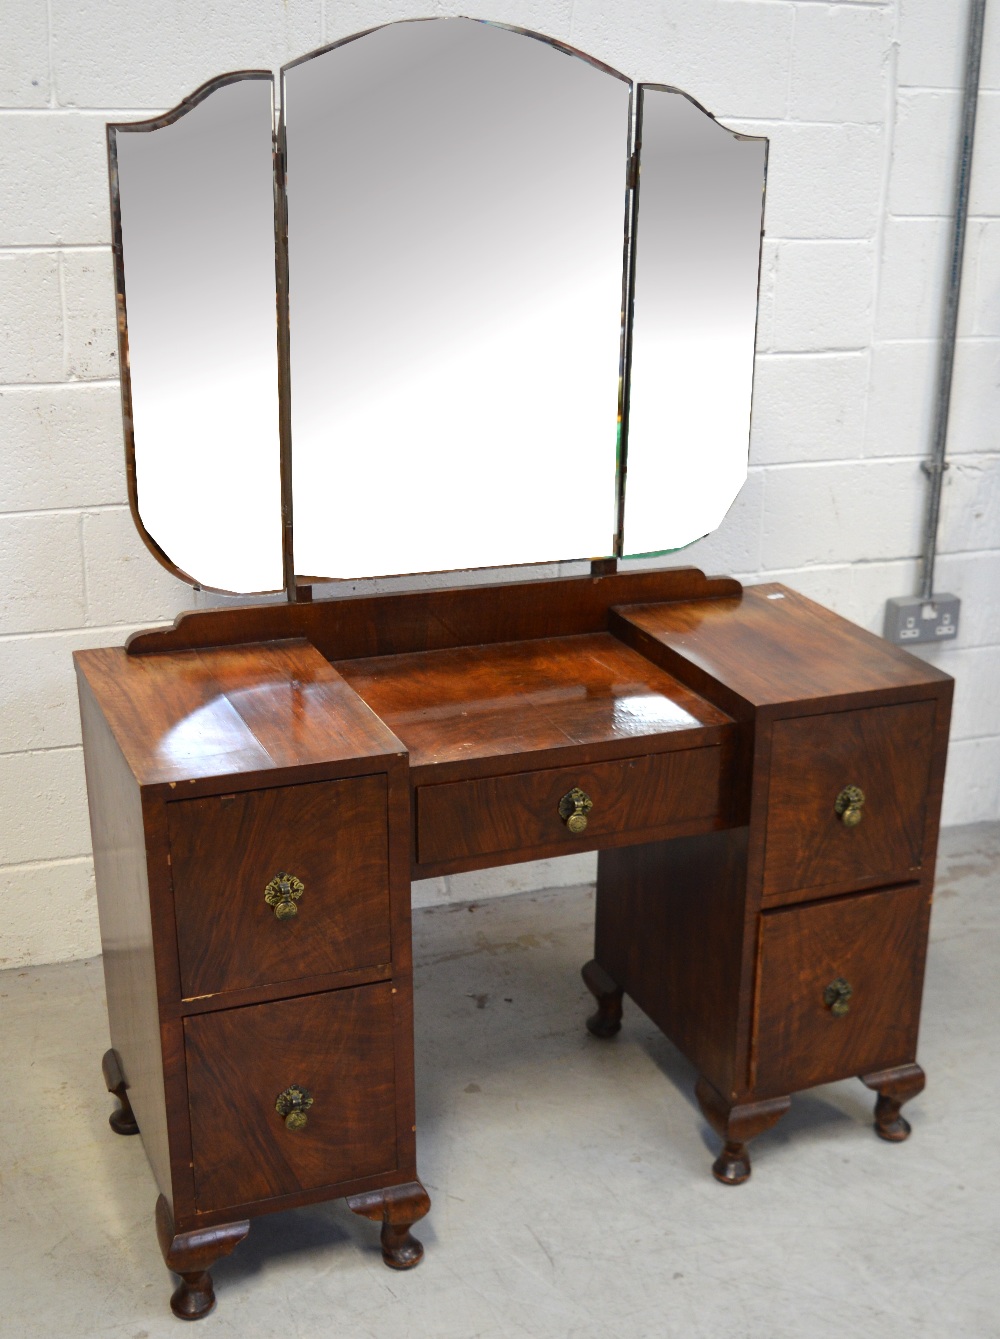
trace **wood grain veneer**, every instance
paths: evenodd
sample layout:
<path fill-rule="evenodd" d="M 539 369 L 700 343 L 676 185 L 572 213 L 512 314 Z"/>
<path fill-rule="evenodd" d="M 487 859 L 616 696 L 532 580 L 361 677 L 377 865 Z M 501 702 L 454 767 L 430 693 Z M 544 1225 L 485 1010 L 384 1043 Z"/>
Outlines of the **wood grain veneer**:
<path fill-rule="evenodd" d="M 759 1099 L 849 1076 L 906 1064 L 915 1057 L 930 901 L 924 888 L 914 885 L 770 911 L 763 918 L 753 1061 L 753 1089 Z M 842 978 L 852 989 L 845 1015 L 838 1017 L 824 1001 L 824 989 Z"/>
<path fill-rule="evenodd" d="M 387 786 L 384 774 L 179 801 L 167 807 L 182 989 L 184 998 L 388 964 L 391 958 L 387 828 Z M 265 887 L 278 872 L 291 872 L 305 886 L 293 917 L 279 921 L 264 896 Z"/>
<path fill-rule="evenodd" d="M 607 630 L 608 611 L 613 605 L 646 601 L 707 600 L 739 595 L 741 586 L 731 578 L 706 576 L 696 568 L 676 568 L 663 571 L 621 573 L 400 592 L 372 596 L 331 598 L 318 601 L 193 611 L 180 615 L 172 628 L 139 632 L 128 639 L 128 654 L 135 656 L 205 647 L 235 646 L 304 637 L 331 661 L 538 638 L 567 636 Z"/>
<path fill-rule="evenodd" d="M 723 749 L 717 745 L 703 748 L 648 754 L 634 758 L 419 787 L 416 794 L 417 861 L 420 866 L 439 866 L 478 856 L 515 852 L 521 858 L 537 850 L 588 850 L 612 841 L 626 843 L 658 830 L 680 833 L 692 826 L 713 827 L 721 824 L 723 805 Z M 576 786 L 582 789 L 594 803 L 584 833 L 570 833 L 559 813 L 559 800 Z"/>
<path fill-rule="evenodd" d="M 393 1051 L 392 987 L 386 983 L 203 1015 L 185 1020 L 196 1197 L 199 1208 L 218 1211 L 252 1201 L 351 1182 L 397 1168 Z M 278 1095 L 293 1083 L 307 1088 L 313 1099 L 304 1130 L 290 1131 L 274 1107 Z"/>
<path fill-rule="evenodd" d="M 777 721 L 773 727 L 763 892 L 765 900 L 786 893 L 801 901 L 801 889 L 820 896 L 824 887 L 896 882 L 919 873 L 923 856 L 924 813 L 928 792 L 936 707 L 933 700 Z M 859 786 L 865 797 L 858 826 L 846 827 L 835 811 L 834 800 L 845 785 Z"/>

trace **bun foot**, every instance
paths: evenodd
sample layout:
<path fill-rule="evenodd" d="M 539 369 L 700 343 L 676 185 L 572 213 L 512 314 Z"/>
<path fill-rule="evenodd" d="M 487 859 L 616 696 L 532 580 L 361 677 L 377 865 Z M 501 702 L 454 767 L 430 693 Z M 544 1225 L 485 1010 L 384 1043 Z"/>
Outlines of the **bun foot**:
<path fill-rule="evenodd" d="M 209 1269 L 217 1260 L 230 1253 L 248 1234 L 250 1225 L 247 1220 L 176 1234 L 169 1204 L 162 1194 L 156 1203 L 156 1228 L 161 1251 L 168 1269 L 179 1275 L 182 1280 L 170 1300 L 171 1309 L 177 1317 L 186 1320 L 196 1320 L 208 1314 L 215 1305 L 214 1288 Z"/>
<path fill-rule="evenodd" d="M 899 1103 L 887 1098 L 880 1098 L 876 1101 L 874 1128 L 879 1137 L 890 1142 L 901 1142 L 907 1139 L 912 1131 L 911 1123 L 899 1113 Z"/>
<path fill-rule="evenodd" d="M 139 1129 L 127 1095 L 127 1089 L 119 1058 L 115 1050 L 109 1049 L 104 1055 L 102 1061 L 102 1071 L 108 1092 L 115 1096 L 121 1105 L 109 1115 L 109 1125 L 115 1133 L 125 1136 L 139 1134 Z"/>
<path fill-rule="evenodd" d="M 712 1171 L 716 1179 L 724 1184 L 738 1185 L 748 1180 L 751 1174 L 751 1165 L 749 1155 L 744 1144 L 736 1142 L 727 1142 L 719 1156 L 713 1164 Z"/>
<path fill-rule="evenodd" d="M 907 1139 L 911 1132 L 911 1125 L 901 1114 L 902 1105 L 923 1090 L 926 1080 L 924 1072 L 916 1063 L 861 1076 L 862 1083 L 878 1093 L 874 1115 L 874 1128 L 877 1135 L 888 1142 L 901 1142 Z"/>
<path fill-rule="evenodd" d="M 601 1039 L 609 1039 L 617 1034 L 621 1028 L 623 991 L 596 960 L 590 960 L 580 971 L 585 984 L 597 1000 L 598 1010 L 586 1019 L 586 1027 L 592 1035 Z"/>
<path fill-rule="evenodd" d="M 214 1286 L 209 1272 L 181 1274 L 181 1283 L 171 1297 L 170 1302 L 171 1310 L 178 1318 L 186 1320 L 197 1320 L 208 1314 L 213 1308 L 215 1304 Z"/>
<path fill-rule="evenodd" d="M 352 1211 L 373 1221 L 381 1222 L 381 1245 L 383 1261 L 390 1269 L 403 1270 L 415 1267 L 423 1257 L 424 1247 L 409 1231 L 410 1227 L 427 1213 L 431 1206 L 430 1198 L 419 1181 L 409 1183 L 359 1195 L 348 1197 L 347 1204 Z"/>
<path fill-rule="evenodd" d="M 724 1185 L 739 1185 L 748 1180 L 751 1174 L 751 1164 L 746 1145 L 751 1139 L 775 1125 L 790 1107 L 790 1097 L 783 1097 L 741 1104 L 732 1104 L 724 1098 L 703 1078 L 699 1078 L 696 1085 L 696 1097 L 703 1115 L 711 1127 L 724 1140 L 724 1147 L 712 1167 L 713 1175 Z"/>

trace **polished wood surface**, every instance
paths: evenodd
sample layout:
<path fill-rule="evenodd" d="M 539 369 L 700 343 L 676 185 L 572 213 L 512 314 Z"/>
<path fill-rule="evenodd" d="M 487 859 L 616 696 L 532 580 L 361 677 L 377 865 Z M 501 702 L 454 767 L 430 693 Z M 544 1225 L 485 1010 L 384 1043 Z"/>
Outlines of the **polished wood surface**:
<path fill-rule="evenodd" d="M 859 694 L 878 694 L 886 700 L 933 695 L 932 686 L 950 685 L 949 675 L 836 615 L 786 587 L 766 583 L 727 599 L 620 607 L 609 624 L 614 633 L 709 697 L 732 715 L 743 716 L 748 709 L 781 708 L 781 715 L 808 714 L 818 708 L 834 710 Z"/>
<path fill-rule="evenodd" d="M 168 817 L 182 989 L 185 999 L 236 989 L 382 965 L 384 977 L 391 959 L 386 778 L 380 775 L 185 800 L 169 805 Z M 280 921 L 265 899 L 265 887 L 280 872 L 292 873 L 305 887 L 292 916 Z"/>
<path fill-rule="evenodd" d="M 763 916 L 754 1055 L 754 1091 L 763 1097 L 906 1063 L 915 1055 L 929 910 L 925 890 L 918 884 L 770 911 Z M 824 990 L 839 979 L 847 982 L 852 992 L 844 1015 L 838 1016 L 824 1000 Z"/>
<path fill-rule="evenodd" d="M 215 1210 L 320 1187 L 329 1187 L 397 1169 L 392 1023 L 392 986 L 382 984 L 202 1015 L 185 1021 L 196 1192 L 199 1208 Z M 279 1095 L 292 1084 L 306 1088 L 314 1098 L 305 1129 L 290 1130 L 274 1106 Z"/>
<path fill-rule="evenodd" d="M 936 708 L 933 700 L 777 721 L 772 734 L 767 839 L 764 874 L 764 897 L 771 900 L 784 894 L 797 901 L 833 886 L 899 882 L 920 871 Z M 859 786 L 864 796 L 858 826 L 846 826 L 833 807 L 839 793 L 847 785 Z"/>
<path fill-rule="evenodd" d="M 335 667 L 407 748 L 415 785 L 425 769 L 437 781 L 482 772 L 482 762 L 492 774 L 509 757 L 516 769 L 518 756 L 547 752 L 580 754 L 580 746 L 618 746 L 619 755 L 662 735 L 662 746 L 681 748 L 721 741 L 730 720 L 723 712 L 607 633 L 602 633 L 463 647 L 457 649 L 335 662 Z M 532 766 L 546 766 L 544 760 L 531 756 Z"/>
<path fill-rule="evenodd" d="M 76 652 L 75 660 L 139 785 L 183 786 L 186 793 L 199 794 L 198 782 L 225 776 L 251 785 L 266 777 L 268 784 L 310 780 L 310 767 L 318 774 L 337 762 L 356 772 L 363 761 L 404 752 L 399 742 L 314 648 L 302 641 L 286 641 L 281 644 L 189 652 L 178 655 L 128 656 L 121 648 Z"/>

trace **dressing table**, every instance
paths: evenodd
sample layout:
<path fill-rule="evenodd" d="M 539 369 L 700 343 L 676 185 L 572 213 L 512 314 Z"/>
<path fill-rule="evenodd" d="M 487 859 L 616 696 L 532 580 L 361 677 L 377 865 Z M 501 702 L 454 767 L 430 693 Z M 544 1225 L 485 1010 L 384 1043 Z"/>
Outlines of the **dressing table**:
<path fill-rule="evenodd" d="M 272 145 L 247 153 L 244 197 L 231 179 L 223 191 L 236 213 L 212 224 L 224 246 L 201 264 L 188 292 L 151 295 L 148 263 L 170 231 L 171 172 L 192 176 L 192 144 L 202 145 L 205 190 L 233 115 L 145 168 L 139 151 L 230 92 L 270 95 L 270 75 L 227 76 L 158 122 L 111 128 L 113 202 L 130 494 L 139 532 L 172 570 L 219 585 L 243 561 L 243 590 L 265 590 L 278 569 L 287 599 L 194 611 L 119 648 L 76 653 L 112 1046 L 103 1061 L 118 1134 L 141 1134 L 160 1191 L 155 1220 L 166 1264 L 182 1278 L 171 1307 L 188 1320 L 212 1308 L 211 1265 L 239 1245 L 255 1215 L 337 1197 L 380 1225 L 385 1264 L 406 1270 L 423 1256 L 410 1229 L 431 1207 L 417 1174 L 409 881 L 573 852 L 599 850 L 594 958 L 582 969 L 597 1006 L 586 1027 L 600 1040 L 618 1033 L 627 994 L 696 1066 L 698 1104 L 723 1144 L 712 1171 L 730 1186 L 750 1176 L 749 1141 L 781 1119 L 795 1090 L 855 1075 L 875 1092 L 875 1132 L 893 1142 L 910 1133 L 900 1107 L 924 1087 L 915 1053 L 951 699 L 948 676 L 777 584 L 750 588 L 688 568 L 617 570 L 625 554 L 682 545 L 721 520 L 745 470 L 764 146 L 724 130 L 676 90 L 643 85 L 631 138 L 631 84 L 613 71 L 532 35 L 467 20 L 431 20 L 380 29 L 288 66 Z M 349 294 L 356 253 L 297 298 L 307 251 L 381 226 L 389 203 L 355 212 L 297 190 L 297 170 L 327 191 L 358 150 L 322 100 L 334 96 L 343 120 L 378 66 L 425 89 L 447 76 L 485 91 L 487 126 L 524 50 L 540 67 L 551 114 L 553 68 L 580 83 L 588 134 L 614 123 L 596 160 L 573 157 L 571 87 L 557 139 L 572 168 L 552 194 L 579 215 L 579 187 L 616 158 L 626 242 L 607 283 L 580 271 L 595 296 L 594 345 L 579 353 L 586 380 L 610 350 L 611 368 L 581 389 L 583 439 L 527 434 L 525 517 L 506 546 L 474 475 L 460 478 L 469 526 L 454 522 L 459 561 L 471 566 L 580 552 L 613 512 L 613 538 L 589 574 L 331 596 L 321 578 L 431 569 L 442 535 L 389 484 L 413 464 L 398 405 L 349 342 L 399 341 L 426 289 L 372 295 L 402 312 L 398 329 L 353 309 L 333 332 L 316 321 L 332 285 Z M 223 281 L 236 221 L 263 209 L 259 167 L 266 156 L 277 244 L 269 294 L 280 315 L 272 379 L 262 379 L 261 303 L 242 290 L 237 320 L 242 359 L 221 398 L 244 399 L 239 431 L 249 433 L 240 509 L 218 512 L 222 541 L 198 531 L 225 493 L 224 470 L 211 459 L 211 427 L 227 408 L 174 376 L 185 352 L 170 306 Z M 654 376 L 673 338 L 658 300 L 729 266 L 736 295 L 727 330 L 698 334 L 716 291 L 691 310 L 682 381 Z M 489 413 L 507 423 L 497 390 L 525 342 L 535 358 L 562 306 L 548 304 L 538 330 L 522 312 L 490 313 Z M 182 533 L 159 435 L 188 425 L 207 460 Z M 697 426 L 712 478 L 707 496 L 676 502 L 683 452 L 675 440 L 726 363 L 732 374 Z M 446 475 L 462 474 L 469 398 L 456 408 Z M 354 385 L 337 382 L 342 359 L 363 379 L 372 423 L 359 439 Z M 393 496 L 386 510 L 358 505 L 362 463 Z M 733 237 L 714 233 L 722 174 L 734 186 Z M 702 254 L 657 258 L 657 239 L 708 236 Z M 658 125 L 685 141 L 688 177 L 655 138 Z M 531 139 L 538 112 L 524 78 L 518 88 Z M 528 169 L 512 206 L 516 217 L 540 180 Z M 578 327 L 581 315 L 557 273 L 551 285 Z M 604 330 L 615 285 L 628 319 Z M 465 350 L 446 342 L 440 357 L 469 372 Z M 490 172 L 503 171 L 503 137 L 490 142 Z M 563 232 L 528 281 L 569 247 Z M 584 420 L 611 404 L 599 439 Z M 334 222 L 310 234 L 300 220 L 311 212 Z M 296 340 L 323 356 L 296 364 Z M 658 486 L 670 493 L 660 513 L 649 503 Z M 415 414 L 428 388 L 409 383 Z M 502 262 L 492 297 L 512 282 Z M 165 227 L 144 235 L 143 210 Z M 343 475 L 331 494 L 331 454 Z M 571 503 L 557 515 L 565 475 Z"/>

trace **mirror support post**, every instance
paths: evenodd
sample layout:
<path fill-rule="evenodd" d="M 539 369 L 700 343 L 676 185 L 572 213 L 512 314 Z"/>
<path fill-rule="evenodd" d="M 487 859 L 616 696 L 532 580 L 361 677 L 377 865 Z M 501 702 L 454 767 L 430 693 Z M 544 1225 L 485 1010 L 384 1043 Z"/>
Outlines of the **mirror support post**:
<path fill-rule="evenodd" d="M 629 126 L 630 148 L 626 172 L 626 198 L 623 267 L 622 339 L 619 414 L 619 432 L 616 476 L 615 527 L 613 538 L 613 556 L 618 558 L 624 555 L 624 532 L 631 369 L 632 317 L 634 298 L 634 254 L 638 215 L 639 158 L 641 131 L 642 85 L 633 113 L 633 93 L 629 101 Z"/>
<path fill-rule="evenodd" d="M 287 203 L 285 191 L 285 127 L 282 107 L 276 109 L 273 131 L 273 162 L 275 241 L 276 314 L 278 366 L 279 428 L 283 583 L 287 601 L 296 603 L 301 597 L 296 585 L 294 565 L 291 427 L 290 376 L 289 273 L 288 256 Z"/>

